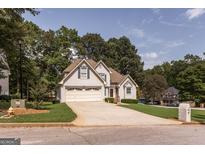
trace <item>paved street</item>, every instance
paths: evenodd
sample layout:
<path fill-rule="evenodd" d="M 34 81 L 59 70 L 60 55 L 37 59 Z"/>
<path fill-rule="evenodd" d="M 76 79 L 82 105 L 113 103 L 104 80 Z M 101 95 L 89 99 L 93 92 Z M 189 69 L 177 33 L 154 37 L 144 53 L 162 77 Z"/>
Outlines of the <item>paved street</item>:
<path fill-rule="evenodd" d="M 171 120 L 158 117 L 146 114 L 136 111 L 122 107 L 118 106 L 115 104 L 108 103 L 102 102 L 74 102 L 72 103 L 67 103 L 68 106 L 71 107 L 74 112 L 78 115 L 77 119 L 73 122 L 75 125 L 82 126 L 114 126 L 119 125 L 123 126 L 132 125 L 162 125 L 174 124 L 178 124 L 182 123 L 176 120 Z"/>
<path fill-rule="evenodd" d="M 20 137 L 22 141 L 22 144 L 169 144 L 205 144 L 205 126 L 201 125 L 165 125 L 161 126 L 136 126 L 106 127 L 77 127 L 51 128 L 0 128 L 0 138 L 7 137 Z"/>

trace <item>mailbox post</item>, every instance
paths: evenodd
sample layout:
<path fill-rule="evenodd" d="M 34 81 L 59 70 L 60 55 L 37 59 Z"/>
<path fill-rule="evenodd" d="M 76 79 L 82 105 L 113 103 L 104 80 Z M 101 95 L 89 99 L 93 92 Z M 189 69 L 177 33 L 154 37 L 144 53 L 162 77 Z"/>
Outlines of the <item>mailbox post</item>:
<path fill-rule="evenodd" d="M 25 99 L 12 99 L 11 102 L 11 107 L 14 108 L 25 108 Z"/>
<path fill-rule="evenodd" d="M 190 104 L 184 103 L 180 103 L 178 111 L 178 119 L 181 121 L 187 122 L 191 122 L 191 109 Z"/>

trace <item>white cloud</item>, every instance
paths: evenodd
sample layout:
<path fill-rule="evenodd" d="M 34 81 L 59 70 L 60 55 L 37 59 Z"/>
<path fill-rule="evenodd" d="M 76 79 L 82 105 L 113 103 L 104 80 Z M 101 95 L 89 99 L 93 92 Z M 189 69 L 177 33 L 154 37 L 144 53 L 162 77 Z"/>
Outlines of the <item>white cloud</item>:
<path fill-rule="evenodd" d="M 143 43 L 139 43 L 135 46 L 138 48 L 142 48 L 147 46 L 145 42 L 141 42 Z"/>
<path fill-rule="evenodd" d="M 145 35 L 144 30 L 137 27 L 131 29 L 130 30 L 128 33 L 130 35 L 135 36 L 139 38 L 143 38 Z"/>
<path fill-rule="evenodd" d="M 201 8 L 198 8 L 194 9 L 189 9 L 185 12 L 185 16 L 190 20 L 195 19 L 193 18 L 197 18 L 204 14 L 205 14 L 205 9 Z"/>
<path fill-rule="evenodd" d="M 122 23 L 119 21 L 118 20 L 118 24 L 126 34 L 127 35 L 135 37 L 141 38 L 145 37 L 145 33 L 144 30 L 135 26 L 130 27 L 126 26 Z"/>
<path fill-rule="evenodd" d="M 153 35 L 149 35 L 147 38 L 147 41 L 152 44 L 159 44 L 164 42 L 164 40 L 160 38 L 152 36 Z"/>
<path fill-rule="evenodd" d="M 172 41 L 166 43 L 165 46 L 167 48 L 173 48 L 184 45 L 186 43 L 180 40 L 178 41 L 174 41 L 170 42 Z"/>
<path fill-rule="evenodd" d="M 147 24 L 149 24 L 153 22 L 155 20 L 152 18 L 150 19 L 143 19 L 142 21 L 142 25 Z"/>
<path fill-rule="evenodd" d="M 140 55 L 144 58 L 142 59 L 154 59 L 158 58 L 158 54 L 155 52 L 148 52 Z"/>
<path fill-rule="evenodd" d="M 173 23 L 165 21 L 160 21 L 160 23 L 168 26 L 181 27 L 186 27 L 188 26 L 184 24 L 174 23 Z"/>
<path fill-rule="evenodd" d="M 158 8 L 153 8 L 152 10 L 154 14 L 160 14 L 160 9 Z"/>

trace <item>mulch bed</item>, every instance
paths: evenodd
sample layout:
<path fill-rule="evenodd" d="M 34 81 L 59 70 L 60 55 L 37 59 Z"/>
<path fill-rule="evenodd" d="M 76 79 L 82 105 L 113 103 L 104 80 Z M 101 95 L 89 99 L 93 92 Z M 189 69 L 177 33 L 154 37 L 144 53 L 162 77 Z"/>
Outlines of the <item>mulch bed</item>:
<path fill-rule="evenodd" d="M 19 108 L 15 108 L 14 111 L 14 115 L 19 115 L 32 114 L 46 113 L 50 112 L 48 111 L 50 110 L 41 110 L 31 109 Z"/>

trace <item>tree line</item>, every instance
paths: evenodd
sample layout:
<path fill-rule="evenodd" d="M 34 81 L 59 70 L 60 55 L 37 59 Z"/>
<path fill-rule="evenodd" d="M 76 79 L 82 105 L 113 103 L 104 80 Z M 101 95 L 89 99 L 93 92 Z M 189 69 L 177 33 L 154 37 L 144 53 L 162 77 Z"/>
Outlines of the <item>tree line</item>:
<path fill-rule="evenodd" d="M 110 67 L 112 67 L 120 72 L 120 73 L 125 74 L 129 73 L 138 83 L 141 83 L 143 68 L 143 63 L 140 56 L 138 55 L 138 51 L 128 38 L 124 36 L 119 38 L 111 38 L 106 41 L 98 34 L 87 33 L 83 36 L 79 36 L 77 30 L 63 26 L 57 30 L 51 30 L 45 31 L 35 24 L 31 22 L 24 20 L 22 16 L 26 11 L 34 15 L 38 15 L 39 12 L 34 9 L 0 9 L 0 51 L 5 54 L 9 65 L 11 74 L 10 77 L 10 92 L 12 96 L 19 97 L 20 93 L 20 74 L 19 70 L 20 66 L 20 58 L 22 59 L 22 63 L 23 95 L 26 98 L 31 98 L 40 99 L 44 97 L 52 96 L 55 90 L 57 84 L 61 78 L 61 74 L 66 67 L 71 63 L 72 59 L 76 56 L 80 58 L 91 58 L 97 61 L 102 60 Z M 4 66 L 0 65 L 1 69 L 2 70 Z"/>
<path fill-rule="evenodd" d="M 12 96 L 19 97 L 20 95 L 20 74 L 19 70 L 20 66 L 20 57 L 22 60 L 22 64 L 23 94 L 24 98 L 34 98 L 39 100 L 43 97 L 53 96 L 58 82 L 61 78 L 61 74 L 66 67 L 71 63 L 74 57 L 85 58 L 90 58 L 96 61 L 103 60 L 108 66 L 113 68 L 123 74 L 130 74 L 131 76 L 138 84 L 140 88 L 140 93 L 137 95 L 142 95 L 149 99 L 152 98 L 159 98 L 163 90 L 169 86 L 174 86 L 179 89 L 183 99 L 202 99 L 205 95 L 205 61 L 201 57 L 194 55 L 186 55 L 183 60 L 168 62 L 162 64 L 154 67 L 153 69 L 143 70 L 144 64 L 139 54 L 137 49 L 125 35 L 119 38 L 110 38 L 106 40 L 103 39 L 100 34 L 88 33 L 83 36 L 79 36 L 78 30 L 62 26 L 57 30 L 50 30 L 46 31 L 42 29 L 37 25 L 24 19 L 22 15 L 26 12 L 30 13 L 36 17 L 40 12 L 34 9 L 0 9 L 0 52 L 4 54 L 7 60 L 11 72 L 10 79 L 10 92 Z M 4 67 L 0 62 L 0 70 L 4 70 Z"/>
<path fill-rule="evenodd" d="M 161 65 L 154 66 L 152 69 L 149 69 L 145 71 L 145 77 L 144 86 L 143 86 L 145 93 L 146 91 L 145 96 L 149 98 L 154 98 L 159 100 L 161 96 L 160 95 L 163 91 L 165 89 L 169 86 L 173 86 L 180 90 L 180 100 L 183 101 L 191 100 L 200 102 L 204 102 L 205 100 L 205 59 L 203 59 L 202 55 L 201 57 L 197 55 L 188 54 L 184 56 L 184 59 L 171 61 L 172 62 L 166 62 Z M 205 53 L 202 54 L 205 56 Z"/>

